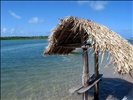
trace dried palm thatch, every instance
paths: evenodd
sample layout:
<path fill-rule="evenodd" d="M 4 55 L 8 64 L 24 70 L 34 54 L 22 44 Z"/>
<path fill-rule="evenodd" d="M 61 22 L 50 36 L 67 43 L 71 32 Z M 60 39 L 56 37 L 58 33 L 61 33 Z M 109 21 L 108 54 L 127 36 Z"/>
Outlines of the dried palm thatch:
<path fill-rule="evenodd" d="M 69 16 L 59 20 L 62 21 L 54 28 L 50 37 L 49 38 L 49 43 L 45 50 L 44 55 L 51 54 L 68 54 L 74 50 L 76 48 L 74 47 L 69 48 L 65 47 L 66 44 L 75 44 L 78 46 L 76 47 L 81 47 L 83 44 L 82 37 L 85 37 L 85 43 L 88 39 L 92 39 L 94 42 L 94 43 L 92 47 L 93 49 L 94 47 L 96 52 L 97 50 L 103 55 L 104 55 L 104 51 L 108 51 L 111 56 L 111 60 L 117 71 L 121 74 L 129 73 L 133 68 L 133 45 L 131 45 L 128 41 L 124 39 L 119 35 L 113 31 L 106 27 L 100 24 L 94 22 L 90 20 L 79 18 L 71 16 Z M 60 46 L 63 45 L 65 45 L 64 46 Z"/>

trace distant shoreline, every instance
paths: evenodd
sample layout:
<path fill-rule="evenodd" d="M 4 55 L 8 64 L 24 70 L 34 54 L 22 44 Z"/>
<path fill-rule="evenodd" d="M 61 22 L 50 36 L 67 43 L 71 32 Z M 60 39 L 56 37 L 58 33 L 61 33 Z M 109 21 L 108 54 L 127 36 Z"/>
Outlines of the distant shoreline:
<path fill-rule="evenodd" d="M 132 37 L 127 40 L 133 40 L 133 37 Z"/>
<path fill-rule="evenodd" d="M 0 40 L 17 40 L 30 39 L 48 39 L 48 36 L 8 36 L 6 37 L 0 37 Z"/>
<path fill-rule="evenodd" d="M 30 39 L 48 39 L 48 36 L 7 36 L 5 37 L 0 37 L 0 40 L 17 40 Z M 133 37 L 132 37 L 128 39 L 125 40 L 133 40 Z"/>

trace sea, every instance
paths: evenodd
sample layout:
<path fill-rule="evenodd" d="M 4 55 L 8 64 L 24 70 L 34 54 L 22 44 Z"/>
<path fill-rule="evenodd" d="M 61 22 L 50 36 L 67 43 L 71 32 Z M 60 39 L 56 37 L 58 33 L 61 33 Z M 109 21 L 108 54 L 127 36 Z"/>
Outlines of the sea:
<path fill-rule="evenodd" d="M 81 84 L 83 60 L 82 57 L 82 51 L 78 49 L 67 55 L 43 55 L 45 48 L 48 44 L 48 40 L 46 39 L 33 39 L 31 40 L 1 40 L 1 100 L 82 100 L 82 94 L 79 94 L 76 92 L 72 94 L 69 91 L 69 89 Z M 105 57 L 104 57 L 102 62 L 99 62 L 99 73 L 104 75 L 102 79 L 99 83 L 99 99 L 102 100 L 121 100 L 126 96 L 133 86 L 133 78 L 128 75 L 120 75 L 116 72 L 115 71 L 113 65 L 109 64 L 111 65 L 105 66 L 108 64 L 109 60 L 107 57 L 108 53 L 105 53 Z M 89 75 L 91 76 L 94 72 L 94 63 L 93 50 L 88 50 L 89 56 Z M 93 100 L 94 98 L 93 93 L 94 95 L 94 90 L 93 88 L 88 92 L 89 98 L 88 96 L 89 100 Z M 133 44 L 133 41 L 128 41 Z"/>

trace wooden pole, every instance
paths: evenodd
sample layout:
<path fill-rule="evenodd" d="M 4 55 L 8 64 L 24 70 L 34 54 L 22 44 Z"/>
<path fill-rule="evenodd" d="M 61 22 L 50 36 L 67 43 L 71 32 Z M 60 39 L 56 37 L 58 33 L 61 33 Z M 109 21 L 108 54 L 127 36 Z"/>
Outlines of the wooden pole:
<path fill-rule="evenodd" d="M 88 54 L 87 47 L 86 46 L 82 48 L 83 52 L 83 64 L 84 62 L 83 67 L 82 81 L 82 85 L 85 87 L 87 87 L 89 84 L 89 72 L 88 74 L 89 70 L 88 66 L 89 68 L 88 63 Z M 88 92 L 87 90 L 84 94 L 83 92 L 83 100 L 88 100 Z"/>
<path fill-rule="evenodd" d="M 97 50 L 94 54 L 94 69 L 95 77 L 98 77 L 99 73 L 98 59 L 98 52 Z M 94 89 L 94 100 L 98 100 L 98 96 L 99 92 L 98 94 L 99 88 L 99 84 L 97 84 L 99 83 L 95 84 Z"/>

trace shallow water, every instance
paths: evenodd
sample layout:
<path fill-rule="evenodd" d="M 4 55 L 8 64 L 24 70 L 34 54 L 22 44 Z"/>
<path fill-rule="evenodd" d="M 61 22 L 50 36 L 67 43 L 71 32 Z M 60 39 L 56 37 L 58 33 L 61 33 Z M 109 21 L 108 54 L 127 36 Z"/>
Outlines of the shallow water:
<path fill-rule="evenodd" d="M 69 93 L 69 89 L 76 85 L 77 85 L 81 84 L 82 68 L 83 63 L 82 62 L 82 55 L 80 51 L 78 52 L 67 55 L 58 55 L 42 56 L 44 49 L 47 44 L 47 40 L 2 40 L 1 43 L 1 100 L 81 100 L 82 96 L 76 93 L 72 94 Z M 102 64 L 100 64 L 100 72 L 104 75 L 102 80 L 100 83 L 100 92 L 99 94 L 100 100 L 121 100 L 128 92 L 133 86 L 133 82 L 130 76 L 121 76 L 116 73 L 115 74 L 111 64 L 109 68 L 104 68 L 104 66 L 110 61 L 105 59 L 108 57 L 105 57 Z M 94 51 L 89 51 L 89 59 L 90 71 L 90 75 L 93 74 L 93 67 L 94 65 L 92 53 Z M 89 100 L 93 99 L 93 90 L 92 88 L 89 92 Z"/>

